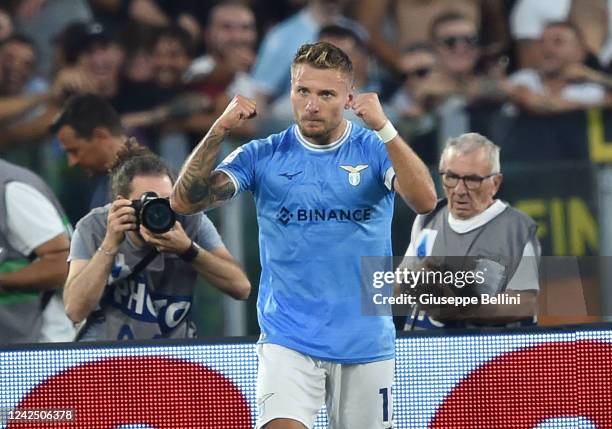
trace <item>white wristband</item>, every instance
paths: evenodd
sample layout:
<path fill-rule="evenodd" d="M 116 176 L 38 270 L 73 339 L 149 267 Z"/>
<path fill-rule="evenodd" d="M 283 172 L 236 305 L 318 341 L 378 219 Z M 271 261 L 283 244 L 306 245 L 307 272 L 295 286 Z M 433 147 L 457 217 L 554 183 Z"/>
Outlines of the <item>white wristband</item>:
<path fill-rule="evenodd" d="M 397 131 L 394 127 L 392 123 L 388 120 L 381 130 L 375 131 L 376 133 L 382 141 L 386 144 L 388 143 L 398 135 Z"/>

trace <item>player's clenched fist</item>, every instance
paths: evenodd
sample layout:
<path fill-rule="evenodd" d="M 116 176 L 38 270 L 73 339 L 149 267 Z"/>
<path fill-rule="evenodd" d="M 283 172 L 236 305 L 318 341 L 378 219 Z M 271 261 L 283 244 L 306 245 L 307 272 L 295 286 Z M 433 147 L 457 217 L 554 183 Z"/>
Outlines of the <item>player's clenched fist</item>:
<path fill-rule="evenodd" d="M 383 128 L 388 120 L 383 110 L 380 102 L 376 93 L 371 92 L 369 93 L 364 93 L 355 95 L 351 106 L 357 116 L 360 117 L 369 128 L 377 131 Z"/>
<path fill-rule="evenodd" d="M 236 95 L 229 103 L 225 110 L 217 120 L 214 126 L 221 128 L 221 132 L 228 132 L 240 125 L 245 120 L 253 118 L 256 114 L 256 101 L 239 95 Z"/>

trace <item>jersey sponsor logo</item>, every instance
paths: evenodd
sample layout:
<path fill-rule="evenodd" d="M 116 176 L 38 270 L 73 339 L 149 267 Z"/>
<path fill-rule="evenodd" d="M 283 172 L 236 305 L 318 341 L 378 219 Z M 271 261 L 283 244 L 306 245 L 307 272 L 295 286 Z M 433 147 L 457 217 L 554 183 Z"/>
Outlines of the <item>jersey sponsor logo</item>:
<path fill-rule="evenodd" d="M 291 173 L 287 172 L 279 174 L 279 176 L 281 176 L 286 178 L 289 180 L 294 180 L 292 179 L 303 172 L 301 171 L 299 171 L 295 173 Z"/>
<path fill-rule="evenodd" d="M 293 214 L 286 208 L 284 207 L 283 206 L 277 215 L 277 218 L 282 224 L 287 225 L 293 217 Z"/>
<path fill-rule="evenodd" d="M 370 166 L 366 164 L 360 164 L 354 167 L 349 165 L 341 165 L 340 168 L 348 172 L 348 180 L 351 185 L 356 187 L 360 184 L 361 180 L 361 172 Z"/>
<path fill-rule="evenodd" d="M 286 226 L 293 220 L 297 222 L 315 222 L 338 221 L 346 221 L 365 222 L 372 219 L 372 208 L 346 209 L 314 209 L 298 208 L 292 211 L 283 206 L 278 212 L 276 217 L 282 224 Z"/>

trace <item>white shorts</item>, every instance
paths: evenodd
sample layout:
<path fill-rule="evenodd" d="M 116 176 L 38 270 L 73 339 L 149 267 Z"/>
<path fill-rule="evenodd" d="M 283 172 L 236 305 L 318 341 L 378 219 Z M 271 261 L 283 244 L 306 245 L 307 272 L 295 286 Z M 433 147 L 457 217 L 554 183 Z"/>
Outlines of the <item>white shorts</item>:
<path fill-rule="evenodd" d="M 280 418 L 292 419 L 300 422 L 308 428 L 312 428 L 319 410 L 325 403 L 327 410 L 330 429 L 386 429 L 392 427 L 392 416 L 393 404 L 391 390 L 394 374 L 395 359 L 359 364 L 342 364 L 318 360 L 290 349 L 274 344 L 258 344 L 257 351 L 259 361 L 257 381 L 257 400 L 258 412 L 256 429 L 259 429 L 272 420 Z"/>

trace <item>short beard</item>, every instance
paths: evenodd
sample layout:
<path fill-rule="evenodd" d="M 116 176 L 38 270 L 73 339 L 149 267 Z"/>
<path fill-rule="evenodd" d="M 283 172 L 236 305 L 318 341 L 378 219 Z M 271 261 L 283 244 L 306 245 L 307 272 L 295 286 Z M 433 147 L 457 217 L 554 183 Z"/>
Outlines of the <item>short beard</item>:
<path fill-rule="evenodd" d="M 298 123 L 298 127 L 301 134 L 305 137 L 310 138 L 316 140 L 320 144 L 325 144 L 329 143 L 329 138 L 331 134 L 330 130 L 325 130 L 310 132 L 305 129 Z"/>

